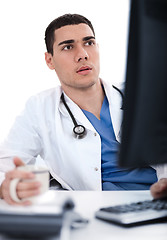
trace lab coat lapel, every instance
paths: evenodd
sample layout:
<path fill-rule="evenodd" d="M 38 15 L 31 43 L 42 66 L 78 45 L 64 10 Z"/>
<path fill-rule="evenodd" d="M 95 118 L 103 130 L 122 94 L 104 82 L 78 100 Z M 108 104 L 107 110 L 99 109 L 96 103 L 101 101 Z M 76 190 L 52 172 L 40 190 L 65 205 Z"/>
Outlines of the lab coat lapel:
<path fill-rule="evenodd" d="M 78 106 L 78 105 L 73 102 L 68 96 L 64 94 L 64 96 L 65 100 L 71 111 L 78 124 L 82 125 L 87 129 L 92 130 L 90 131 L 95 131 L 94 127 L 93 126 L 82 111 Z M 60 103 L 59 108 L 59 109 L 62 113 L 65 116 L 70 117 L 68 112 L 63 103 Z M 72 119 L 71 120 L 72 122 Z"/>
<path fill-rule="evenodd" d="M 120 142 L 121 138 L 121 134 L 122 116 L 123 112 L 121 108 L 122 104 L 122 99 L 120 93 L 112 87 L 112 85 L 109 86 L 109 83 L 104 82 L 102 81 L 105 91 L 107 97 L 109 102 L 110 110 L 111 119 L 113 126 L 114 131 L 116 139 Z M 120 87 L 119 88 L 121 91 Z"/>

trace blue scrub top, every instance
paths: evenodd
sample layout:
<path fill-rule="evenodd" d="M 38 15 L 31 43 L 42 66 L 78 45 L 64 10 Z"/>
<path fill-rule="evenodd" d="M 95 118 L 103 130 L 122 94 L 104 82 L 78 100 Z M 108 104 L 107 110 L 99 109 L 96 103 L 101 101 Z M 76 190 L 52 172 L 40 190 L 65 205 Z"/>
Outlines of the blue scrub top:
<path fill-rule="evenodd" d="M 152 184 L 156 182 L 157 180 L 156 172 L 153 168 L 149 167 L 137 169 L 127 169 L 119 168 L 117 162 L 118 152 L 120 144 L 116 139 L 113 128 L 109 110 L 109 105 L 106 95 L 105 97 L 102 106 L 100 114 L 100 120 L 96 118 L 93 114 L 85 110 L 82 110 L 94 127 L 99 134 L 101 138 L 101 163 L 102 185 L 102 189 L 105 190 L 148 190 Z"/>

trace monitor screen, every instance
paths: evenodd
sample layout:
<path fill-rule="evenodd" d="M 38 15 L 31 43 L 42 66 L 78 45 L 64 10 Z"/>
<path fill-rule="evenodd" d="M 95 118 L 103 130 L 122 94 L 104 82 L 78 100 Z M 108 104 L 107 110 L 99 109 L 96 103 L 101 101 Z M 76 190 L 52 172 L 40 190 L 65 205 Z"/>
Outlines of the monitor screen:
<path fill-rule="evenodd" d="M 131 3 L 128 46 L 125 92 L 123 121 L 122 126 L 122 137 L 119 158 L 119 165 L 123 167 L 140 167 L 163 163 L 167 163 L 167 0 L 132 0 Z"/>

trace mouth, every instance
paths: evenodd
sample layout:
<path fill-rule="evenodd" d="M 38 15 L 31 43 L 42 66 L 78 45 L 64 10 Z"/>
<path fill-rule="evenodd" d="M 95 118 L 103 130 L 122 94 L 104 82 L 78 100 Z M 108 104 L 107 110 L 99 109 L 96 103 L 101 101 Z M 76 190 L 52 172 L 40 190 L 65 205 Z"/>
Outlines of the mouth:
<path fill-rule="evenodd" d="M 92 69 L 91 67 L 87 66 L 83 66 L 79 68 L 76 72 L 77 73 L 82 74 L 80 75 L 85 75 L 89 73 Z"/>

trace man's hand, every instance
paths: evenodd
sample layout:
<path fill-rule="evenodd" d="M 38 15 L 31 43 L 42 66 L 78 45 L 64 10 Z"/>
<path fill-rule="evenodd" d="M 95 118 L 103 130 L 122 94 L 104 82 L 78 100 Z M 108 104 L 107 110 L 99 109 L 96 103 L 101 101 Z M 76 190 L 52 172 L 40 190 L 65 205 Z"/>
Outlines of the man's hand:
<path fill-rule="evenodd" d="M 33 173 L 21 171 L 16 168 L 15 169 L 6 173 L 5 178 L 1 186 L 0 191 L 1 198 L 3 198 L 8 204 L 17 205 L 30 205 L 31 203 L 30 201 L 26 200 L 19 203 L 17 203 L 11 199 L 9 191 L 10 181 L 15 178 L 28 179 L 32 179 L 36 176 Z M 18 198 L 23 199 L 32 196 L 38 195 L 40 192 L 39 187 L 40 189 L 40 183 L 35 181 L 31 182 L 24 182 L 20 181 L 17 186 L 17 192 Z M 14 163 L 16 167 L 24 165 L 24 164 L 18 157 L 14 158 Z"/>
<path fill-rule="evenodd" d="M 157 182 L 152 185 L 150 189 L 152 195 L 155 199 L 160 198 L 167 197 L 167 178 L 163 178 L 161 179 Z"/>

